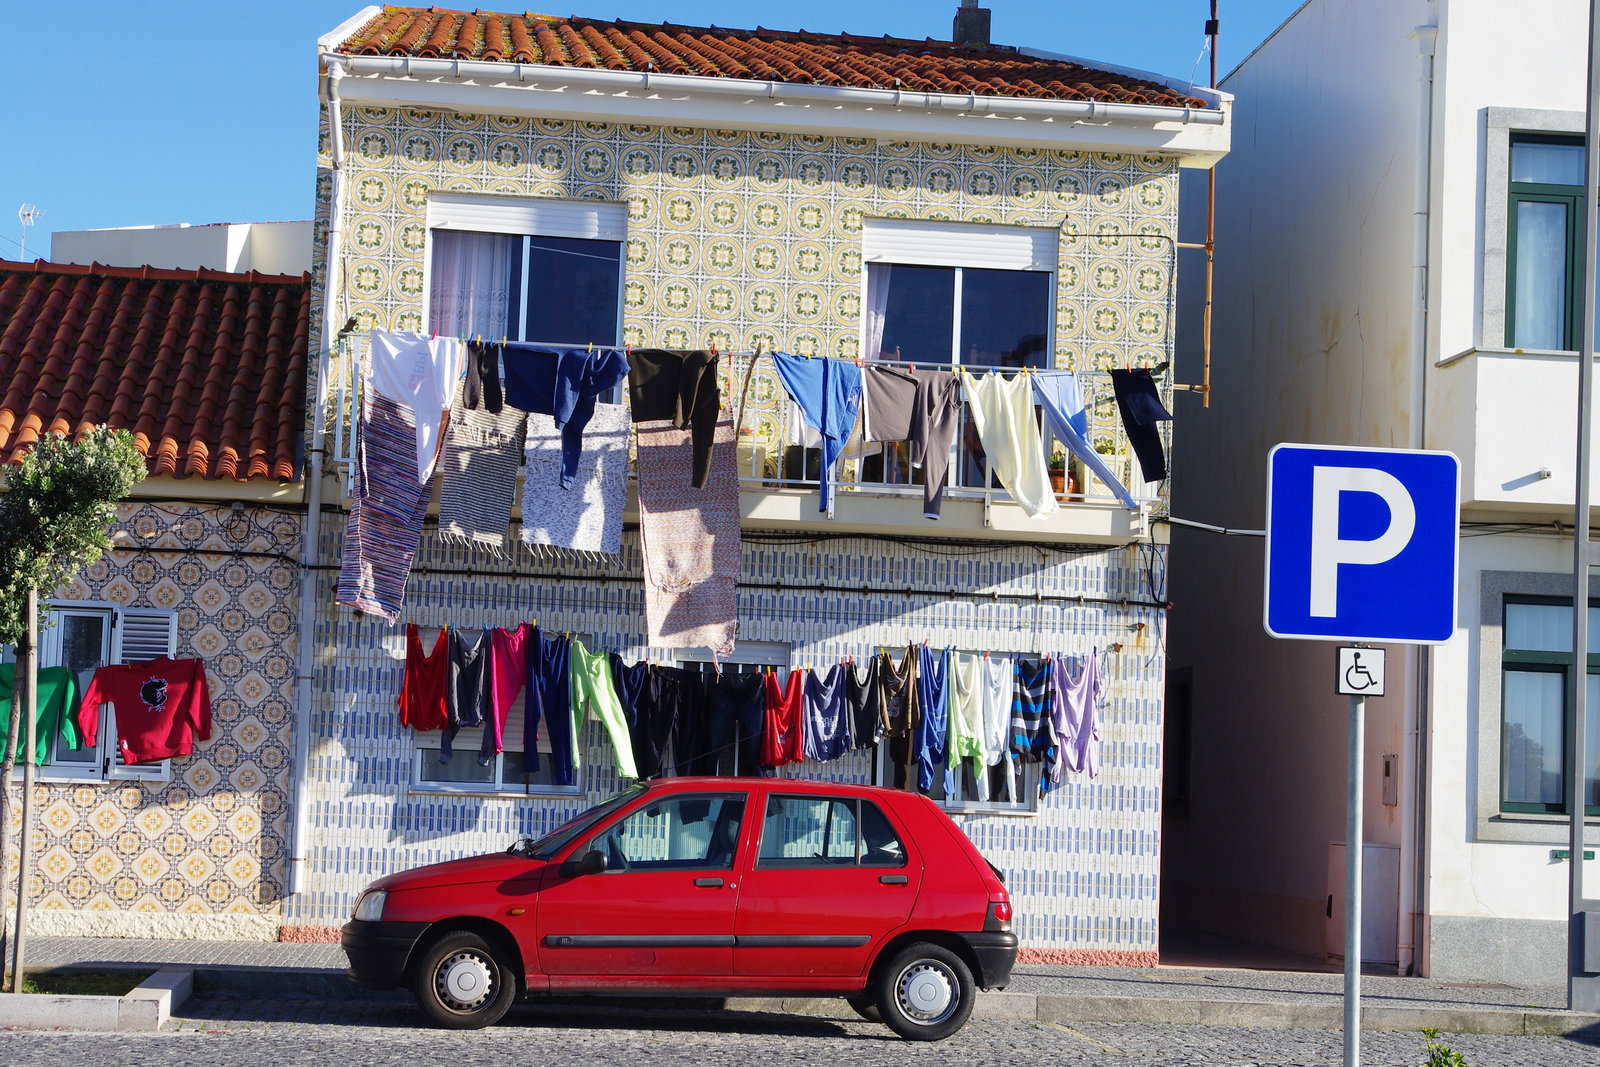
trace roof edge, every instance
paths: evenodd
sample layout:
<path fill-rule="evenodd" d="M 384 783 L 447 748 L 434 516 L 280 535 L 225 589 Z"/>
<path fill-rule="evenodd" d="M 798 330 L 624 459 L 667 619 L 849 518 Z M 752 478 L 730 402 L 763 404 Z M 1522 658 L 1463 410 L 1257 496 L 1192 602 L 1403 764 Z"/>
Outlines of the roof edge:
<path fill-rule="evenodd" d="M 1164 86 L 1175 91 L 1201 99 L 1205 99 L 1212 107 L 1219 108 L 1232 95 L 1213 87 L 1196 86 L 1181 79 L 1122 65 L 1024 46 L 1018 46 L 1017 50 L 1020 54 L 1035 58 L 1074 63 L 1091 69 L 1124 75 Z"/>
<path fill-rule="evenodd" d="M 59 263 L 38 259 L 31 262 L 0 260 L 0 272 L 90 276 L 148 280 L 177 281 L 226 282 L 272 285 L 310 285 L 311 273 L 306 271 L 298 275 L 271 275 L 254 271 L 239 273 L 205 268 L 185 269 L 181 268 L 133 267 L 117 267 L 94 263 L 88 265 Z"/>
<path fill-rule="evenodd" d="M 384 7 L 380 5 L 368 5 L 327 33 L 318 38 L 318 54 L 333 51 L 359 29 L 383 13 Z"/>

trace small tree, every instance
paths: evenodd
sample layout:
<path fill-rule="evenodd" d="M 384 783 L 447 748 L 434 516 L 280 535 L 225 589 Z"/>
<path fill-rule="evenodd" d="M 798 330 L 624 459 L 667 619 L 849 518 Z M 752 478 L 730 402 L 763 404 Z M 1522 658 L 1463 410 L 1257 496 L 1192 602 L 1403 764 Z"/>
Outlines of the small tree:
<path fill-rule="evenodd" d="M 43 436 L 19 465 L 5 473 L 5 492 L 0 494 L 0 644 L 16 645 L 29 636 L 37 643 L 37 634 L 27 635 L 26 605 L 30 589 L 46 595 L 71 581 L 83 565 L 95 563 L 110 546 L 109 529 L 116 518 L 115 503 L 127 497 L 145 475 L 145 463 L 128 431 L 100 427 L 75 442 L 59 435 Z M 12 778 L 16 754 L 22 743 L 22 679 L 17 679 L 11 703 L 7 739 L 0 754 L 0 873 L 9 870 L 13 816 Z M 4 959 L 7 932 L 0 923 L 0 960 Z M 0 904 L 8 893 L 0 892 Z"/>

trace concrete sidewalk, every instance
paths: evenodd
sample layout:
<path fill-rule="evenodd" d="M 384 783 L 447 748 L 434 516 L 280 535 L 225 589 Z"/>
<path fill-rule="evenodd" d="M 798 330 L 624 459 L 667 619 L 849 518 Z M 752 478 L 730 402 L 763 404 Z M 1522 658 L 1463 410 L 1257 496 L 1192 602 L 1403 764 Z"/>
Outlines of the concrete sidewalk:
<path fill-rule="evenodd" d="M 1342 974 L 1301 971 L 1205 967 L 1123 968 L 1019 964 L 1007 991 L 980 995 L 977 1017 L 1055 1022 L 1129 1022 L 1338 1029 L 1342 1018 Z M 359 1000 L 406 996 L 359 990 L 344 978 L 345 957 L 337 945 L 258 942 L 226 942 L 30 937 L 25 968 L 31 972 L 63 968 L 107 970 L 144 966 L 178 966 L 194 968 L 197 991 L 272 999 L 314 998 Z M 1515 987 L 1478 983 L 1446 983 L 1417 978 L 1363 976 L 1363 1028 L 1417 1030 L 1429 1025 L 1448 1033 L 1535 1034 L 1573 1035 L 1600 1043 L 1600 1017 L 1566 1012 L 1563 987 Z M 838 999 L 735 999 L 725 1002 L 728 1009 L 837 1014 L 842 1008 Z"/>

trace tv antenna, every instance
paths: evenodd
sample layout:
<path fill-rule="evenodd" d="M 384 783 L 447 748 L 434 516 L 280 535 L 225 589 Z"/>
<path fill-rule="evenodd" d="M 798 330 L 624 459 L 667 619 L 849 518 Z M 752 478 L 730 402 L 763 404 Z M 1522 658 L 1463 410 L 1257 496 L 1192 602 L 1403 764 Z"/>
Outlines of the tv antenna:
<path fill-rule="evenodd" d="M 32 204 L 23 203 L 19 208 L 18 217 L 21 223 L 22 235 L 20 260 L 25 261 L 26 243 L 26 235 L 28 227 L 36 224 L 38 216 L 42 214 L 42 209 Z"/>

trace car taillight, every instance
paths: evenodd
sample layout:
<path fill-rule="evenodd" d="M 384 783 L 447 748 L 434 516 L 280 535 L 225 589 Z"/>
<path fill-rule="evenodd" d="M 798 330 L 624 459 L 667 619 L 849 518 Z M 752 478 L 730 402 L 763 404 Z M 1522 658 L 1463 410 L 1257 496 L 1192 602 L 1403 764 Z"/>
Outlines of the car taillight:
<path fill-rule="evenodd" d="M 992 932 L 1010 932 L 1012 927 L 1013 910 L 1009 902 L 1002 901 L 990 903 L 984 927 L 985 931 Z"/>

